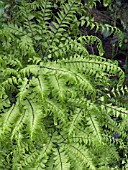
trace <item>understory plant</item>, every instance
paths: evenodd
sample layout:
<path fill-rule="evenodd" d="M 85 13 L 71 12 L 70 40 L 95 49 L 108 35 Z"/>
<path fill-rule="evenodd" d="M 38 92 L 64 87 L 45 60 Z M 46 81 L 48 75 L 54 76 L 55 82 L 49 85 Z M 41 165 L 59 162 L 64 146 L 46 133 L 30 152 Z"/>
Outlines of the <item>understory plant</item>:
<path fill-rule="evenodd" d="M 104 25 L 96 23 L 87 13 L 86 7 L 91 8 L 95 5 L 95 1 L 90 0 L 88 3 L 84 3 L 80 0 L 55 0 L 37 0 L 33 1 L 27 0 L 23 0 L 15 5 L 13 15 L 11 21 L 3 25 L 3 27 L 0 31 L 0 40 L 1 44 L 0 49 L 0 169 L 13 170 L 99 170 L 120 169 L 127 169 L 127 154 L 128 112 L 126 105 L 123 101 L 126 98 L 128 89 L 123 85 L 124 77 L 124 73 L 116 61 L 112 61 L 103 57 L 104 53 L 101 40 L 95 36 L 82 35 L 80 31 L 80 26 L 88 27 L 102 32 L 107 29 L 112 34 L 118 34 L 120 46 L 123 38 L 120 30 L 109 25 Z M 88 48 L 94 46 L 99 51 L 97 55 L 89 53 Z M 103 3 L 107 4 L 107 0 Z"/>

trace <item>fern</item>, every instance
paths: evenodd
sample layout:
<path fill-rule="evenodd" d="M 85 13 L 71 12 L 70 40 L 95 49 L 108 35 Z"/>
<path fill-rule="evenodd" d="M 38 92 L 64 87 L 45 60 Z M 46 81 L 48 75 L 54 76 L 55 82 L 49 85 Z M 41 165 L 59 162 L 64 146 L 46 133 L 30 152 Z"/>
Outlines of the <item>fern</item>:
<path fill-rule="evenodd" d="M 128 115 L 128 111 L 125 104 L 121 102 L 120 98 L 123 93 L 124 99 L 128 92 L 127 87 L 123 86 L 124 74 L 117 62 L 112 61 L 103 57 L 104 53 L 102 42 L 98 37 L 92 36 L 81 36 L 79 26 L 83 24 L 83 19 L 85 19 L 92 30 L 95 26 L 99 29 L 107 29 L 112 33 L 116 34 L 119 30 L 108 25 L 99 25 L 85 16 L 86 10 L 80 0 L 78 1 L 73 0 L 65 1 L 37 0 L 32 2 L 24 0 L 14 7 L 18 12 L 11 22 L 7 24 L 0 31 L 0 37 L 2 44 L 0 48 L 0 76 L 2 77 L 0 80 L 0 168 L 10 170 L 30 169 L 37 170 L 63 170 L 78 169 L 80 170 L 111 169 L 111 163 L 116 167 L 120 168 L 119 162 L 127 160 L 127 134 L 128 124 L 127 119 Z M 88 53 L 87 45 L 95 44 L 98 51 L 98 55 Z M 90 0 L 88 5 L 92 8 L 96 1 Z M 120 154 L 121 148 L 125 155 L 122 161 Z M 52 12 L 53 6 L 58 12 Z M 105 5 L 109 5 L 109 1 L 105 1 Z M 120 34 L 120 40 L 123 34 Z"/>

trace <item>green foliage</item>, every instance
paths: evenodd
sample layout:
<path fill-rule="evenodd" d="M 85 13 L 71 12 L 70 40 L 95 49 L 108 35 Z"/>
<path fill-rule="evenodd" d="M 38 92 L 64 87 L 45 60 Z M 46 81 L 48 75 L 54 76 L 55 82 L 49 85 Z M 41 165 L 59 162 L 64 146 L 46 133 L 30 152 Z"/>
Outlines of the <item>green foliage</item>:
<path fill-rule="evenodd" d="M 80 0 L 58 1 L 54 3 L 52 0 L 38 0 L 30 2 L 24 0 L 14 7 L 17 14 L 10 23 L 4 24 L 4 28 L 0 30 L 0 39 L 1 43 L 0 52 L 0 142 L 0 169 L 13 170 L 71 170 L 82 170 L 111 169 L 112 166 L 119 169 L 120 165 L 127 166 L 127 147 L 128 111 L 120 99 L 121 94 L 125 98 L 128 91 L 127 87 L 123 86 L 124 74 L 117 62 L 106 59 L 102 57 L 104 53 L 101 40 L 97 37 L 93 36 L 81 36 L 79 29 L 85 19 L 85 24 L 92 29 L 93 25 L 100 29 L 104 27 L 114 33 L 119 33 L 118 29 L 108 25 L 99 25 L 85 16 L 87 12 Z M 89 54 L 87 45 L 91 46 L 93 44 L 96 46 L 99 54 L 98 56 Z M 90 0 L 91 7 L 96 4 Z M 120 40 L 122 39 L 122 34 L 119 34 Z M 121 157 L 120 152 L 123 152 L 123 158 Z M 53 13 L 53 7 L 57 10 Z"/>
<path fill-rule="evenodd" d="M 6 20 L 8 16 L 7 17 L 6 10 L 11 6 L 9 4 L 5 5 L 3 1 L 0 1 L 0 28 L 2 28 L 2 23 Z"/>

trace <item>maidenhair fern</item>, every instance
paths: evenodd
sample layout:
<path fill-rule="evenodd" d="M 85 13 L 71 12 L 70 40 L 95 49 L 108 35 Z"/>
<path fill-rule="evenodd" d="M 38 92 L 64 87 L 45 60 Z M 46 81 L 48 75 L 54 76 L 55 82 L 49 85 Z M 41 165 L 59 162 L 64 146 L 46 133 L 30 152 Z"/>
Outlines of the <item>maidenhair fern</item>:
<path fill-rule="evenodd" d="M 5 25 L 0 31 L 0 39 L 1 43 L 0 52 L 0 124 L 0 169 L 13 170 L 80 170 L 84 170 L 88 169 L 93 170 L 108 170 L 112 167 L 119 169 L 122 162 L 126 167 L 127 153 L 127 147 L 128 111 L 120 99 L 120 95 L 127 96 L 128 88 L 123 86 L 124 74 L 117 62 L 106 59 L 102 57 L 104 53 L 101 40 L 97 37 L 93 36 L 81 36 L 79 28 L 82 24 L 84 18 L 91 28 L 91 23 L 86 16 L 85 6 L 79 1 L 71 0 L 67 1 L 37 0 L 32 2 L 24 0 L 14 7 L 14 11 L 17 11 L 11 22 Z M 95 44 L 99 54 L 98 56 L 89 54 L 87 49 L 87 45 Z M 111 29 L 111 33 L 117 33 L 117 29 L 105 24 L 106 29 Z M 99 26 L 94 21 L 93 23 L 99 29 L 103 29 L 104 25 Z M 90 0 L 89 5 L 93 6 L 95 2 Z M 123 158 L 121 158 L 120 152 L 123 152 Z M 121 40 L 123 35 L 119 34 Z M 109 4 L 106 0 L 105 4 Z"/>

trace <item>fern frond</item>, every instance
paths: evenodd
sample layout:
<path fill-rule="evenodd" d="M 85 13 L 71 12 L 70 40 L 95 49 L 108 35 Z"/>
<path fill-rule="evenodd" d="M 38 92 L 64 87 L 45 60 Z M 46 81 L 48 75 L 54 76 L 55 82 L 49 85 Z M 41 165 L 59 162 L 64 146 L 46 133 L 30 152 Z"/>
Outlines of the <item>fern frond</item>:
<path fill-rule="evenodd" d="M 85 150 L 82 145 L 75 144 L 71 144 L 68 146 L 66 145 L 69 156 L 69 158 L 70 156 L 73 160 L 75 165 L 76 161 L 76 157 L 74 160 L 73 157 L 73 155 L 76 155 L 77 159 L 78 162 L 77 161 L 78 166 L 84 168 L 85 168 L 85 167 L 90 169 L 92 170 L 96 170 L 96 169 L 93 162 L 91 158 L 91 155 L 87 149 Z M 81 162 L 79 165 L 78 161 L 79 162 Z M 73 164 L 70 165 L 73 167 Z"/>
<path fill-rule="evenodd" d="M 37 0 L 32 2 L 24 0 L 16 4 L 15 8 L 17 15 L 9 22 L 3 25 L 3 29 L 0 30 L 1 47 L 0 48 L 0 123 L 0 169 L 15 170 L 30 169 L 39 170 L 82 170 L 111 169 L 110 165 L 114 162 L 114 166 L 119 168 L 119 162 L 126 159 L 125 155 L 122 159 L 120 155 L 120 149 L 126 156 L 127 152 L 127 133 L 128 125 L 127 118 L 128 116 L 127 103 L 123 104 L 125 99 L 127 102 L 127 95 L 128 89 L 123 85 L 124 77 L 124 73 L 118 65 L 118 63 L 102 57 L 104 53 L 101 40 L 95 36 L 81 36 L 80 29 L 81 26 L 90 27 L 91 30 L 95 29 L 103 34 L 106 30 L 110 36 L 112 34 L 118 35 L 119 44 L 121 45 L 123 36 L 120 30 L 107 24 L 103 25 L 95 22 L 93 18 L 88 17 L 88 12 L 82 1 L 68 0 L 58 0 L 54 1 L 48 0 Z M 87 46 L 95 46 L 98 52 L 98 56 L 90 53 Z M 89 0 L 88 4 L 86 3 L 86 7 L 92 8 L 96 4 L 97 0 Z M 104 1 L 105 5 L 109 5 L 109 1 Z"/>

